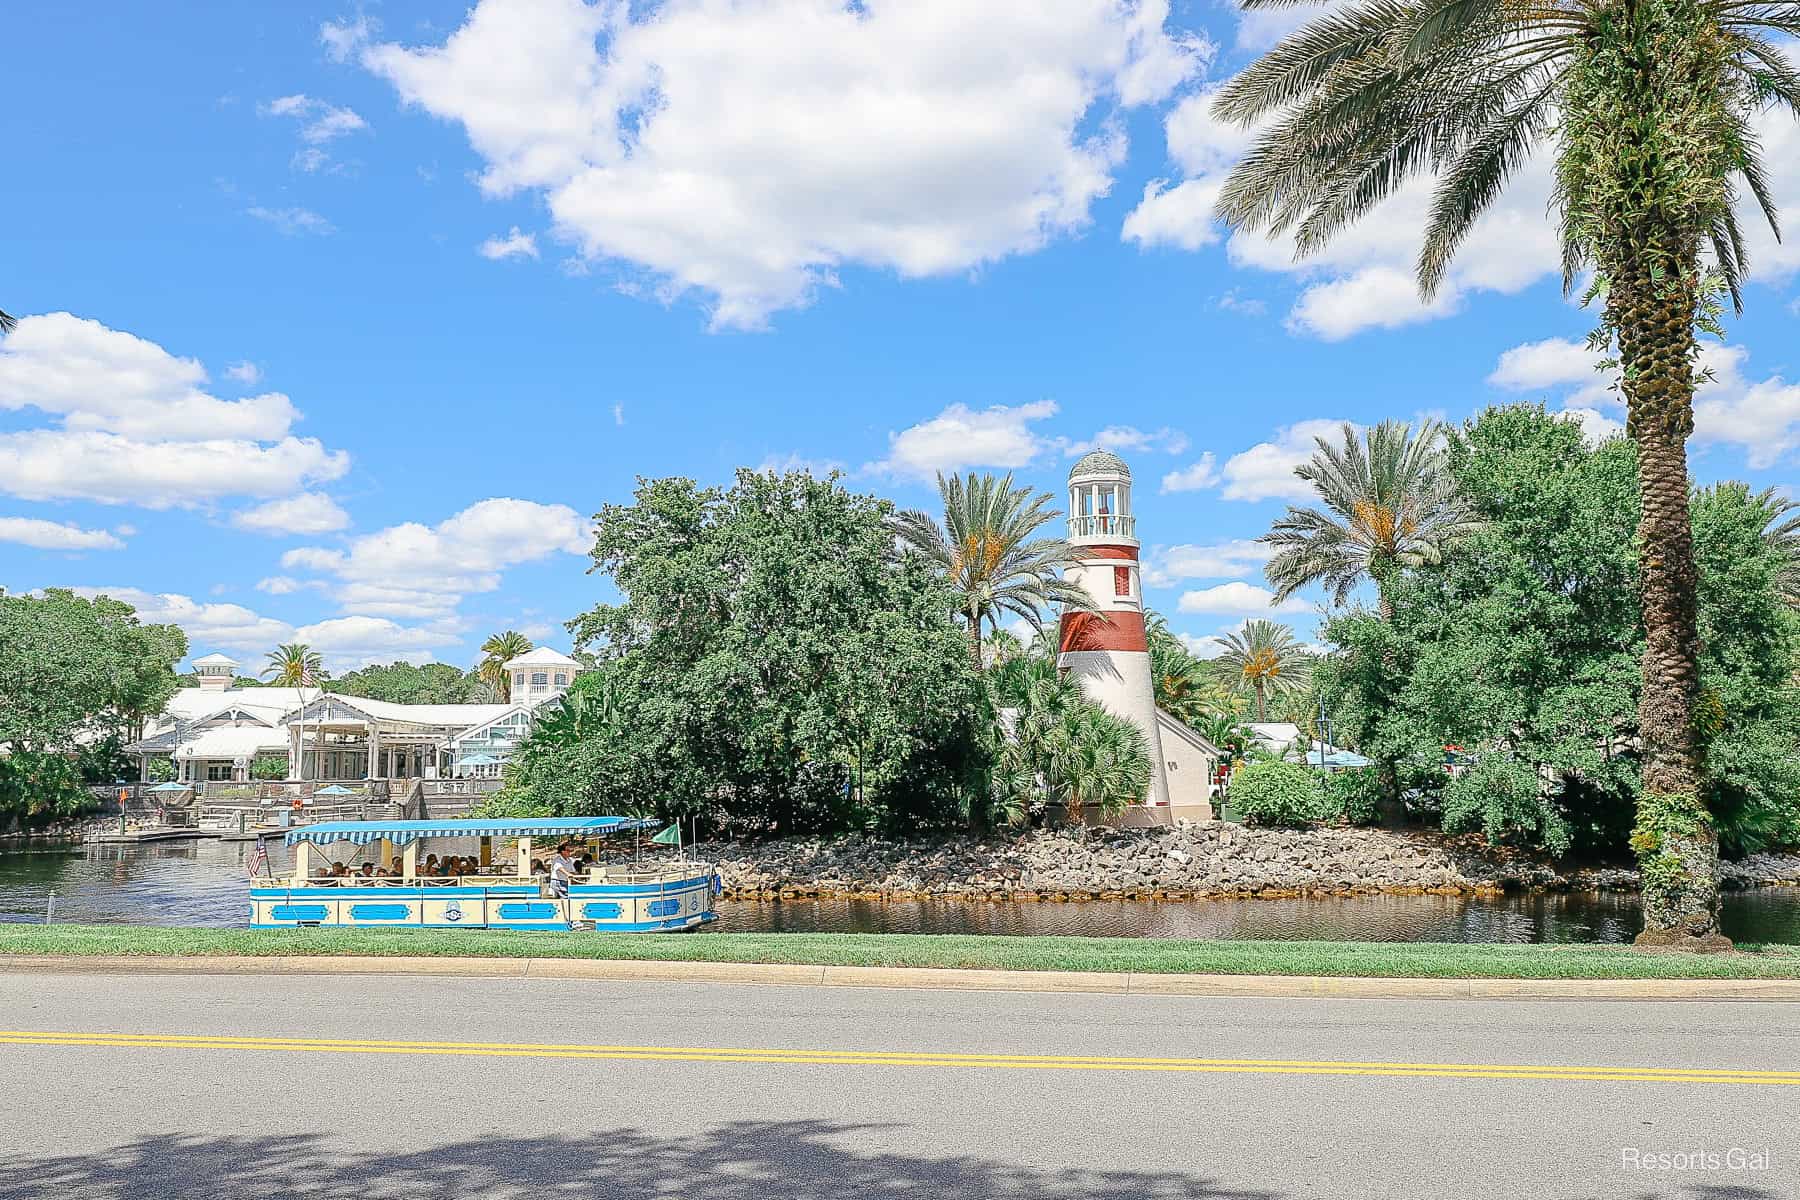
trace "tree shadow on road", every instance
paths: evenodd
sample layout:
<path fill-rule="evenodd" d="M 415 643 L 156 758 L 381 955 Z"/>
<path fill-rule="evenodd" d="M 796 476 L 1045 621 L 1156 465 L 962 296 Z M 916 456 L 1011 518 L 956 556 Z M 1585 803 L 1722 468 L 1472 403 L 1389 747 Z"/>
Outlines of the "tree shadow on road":
<path fill-rule="evenodd" d="M 171 1197 L 246 1198 L 463 1199 L 469 1197 L 689 1197 L 698 1200 L 916 1200 L 937 1197 L 990 1200 L 1279 1200 L 1278 1192 L 1222 1188 L 1206 1178 L 1175 1170 L 1054 1171 L 977 1157 L 857 1151 L 859 1136 L 890 1131 L 891 1126 L 813 1121 L 731 1122 L 675 1139 L 627 1129 L 566 1136 L 477 1138 L 397 1153 L 343 1150 L 318 1134 L 226 1137 L 155 1136 L 123 1144 L 104 1154 L 22 1156 L 9 1153 L 0 1164 L 0 1200 L 166 1200 Z"/>

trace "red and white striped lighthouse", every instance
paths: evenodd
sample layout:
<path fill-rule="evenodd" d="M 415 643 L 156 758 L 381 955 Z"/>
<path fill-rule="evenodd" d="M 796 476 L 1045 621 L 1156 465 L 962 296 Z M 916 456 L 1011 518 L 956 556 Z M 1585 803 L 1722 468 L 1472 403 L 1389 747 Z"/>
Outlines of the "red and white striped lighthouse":
<path fill-rule="evenodd" d="M 1061 615 L 1059 669 L 1077 680 L 1086 695 L 1108 711 L 1135 724 L 1144 733 L 1152 769 L 1147 805 L 1161 807 L 1170 802 L 1146 636 L 1137 539 L 1131 501 L 1131 473 L 1122 458 L 1097 449 L 1077 461 L 1069 476 L 1068 540 L 1077 548 L 1078 561 L 1065 572 L 1065 579 L 1082 584 L 1096 604 L 1097 613 L 1066 611 Z"/>

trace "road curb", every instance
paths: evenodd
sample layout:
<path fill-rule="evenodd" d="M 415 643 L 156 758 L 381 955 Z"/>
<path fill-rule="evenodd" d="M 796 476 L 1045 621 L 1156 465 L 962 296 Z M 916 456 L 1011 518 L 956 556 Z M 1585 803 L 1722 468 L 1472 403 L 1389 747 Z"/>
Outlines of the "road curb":
<path fill-rule="evenodd" d="M 1800 1001 L 1800 980 L 1736 979 L 1648 980 L 1612 979 L 1422 979 L 1259 975 L 1076 972 L 556 958 L 503 959 L 381 956 L 13 956 L 0 956 L 0 970 L 15 972 L 146 975 L 379 975 L 612 981 L 696 982 L 965 991 L 1022 991 L 1194 997 L 1625 1001 Z"/>

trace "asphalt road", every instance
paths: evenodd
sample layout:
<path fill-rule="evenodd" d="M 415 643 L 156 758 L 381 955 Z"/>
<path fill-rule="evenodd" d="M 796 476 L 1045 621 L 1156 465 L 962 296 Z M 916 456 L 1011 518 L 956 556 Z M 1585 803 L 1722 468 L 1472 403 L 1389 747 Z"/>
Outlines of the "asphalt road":
<path fill-rule="evenodd" d="M 128 976 L 0 973 L 0 1200 L 197 1197 L 690 1197 L 702 1200 L 1133 1197 L 1246 1198 L 1681 1197 L 1727 1200 L 1800 1197 L 1800 1004 L 1198 999 L 1194 998 L 404 977 Z M 1794 1072 L 1786 1084 L 1731 1072 Z"/>

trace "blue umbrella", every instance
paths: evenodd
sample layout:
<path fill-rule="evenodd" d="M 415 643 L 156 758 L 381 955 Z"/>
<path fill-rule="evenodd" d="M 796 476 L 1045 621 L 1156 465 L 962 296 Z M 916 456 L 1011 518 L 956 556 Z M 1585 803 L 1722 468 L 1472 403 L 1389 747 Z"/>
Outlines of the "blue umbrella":
<path fill-rule="evenodd" d="M 176 792 L 189 790 L 190 785 L 176 782 L 167 782 L 148 789 L 153 792 Z"/>
<path fill-rule="evenodd" d="M 354 794 L 351 789 L 345 788 L 336 784 L 332 784 L 324 788 L 318 789 L 314 795 L 328 795 L 337 796 Z"/>

